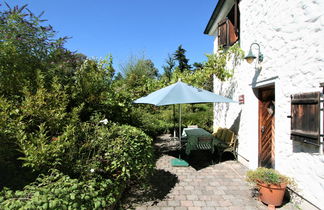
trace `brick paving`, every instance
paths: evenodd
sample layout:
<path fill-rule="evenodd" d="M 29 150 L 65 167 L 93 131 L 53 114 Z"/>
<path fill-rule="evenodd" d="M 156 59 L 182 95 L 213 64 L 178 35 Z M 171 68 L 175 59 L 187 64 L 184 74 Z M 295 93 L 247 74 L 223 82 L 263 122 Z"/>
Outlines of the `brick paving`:
<path fill-rule="evenodd" d="M 244 180 L 247 169 L 239 163 L 235 161 L 228 161 L 212 165 L 199 170 L 197 170 L 190 166 L 188 167 L 172 167 L 170 162 L 173 157 L 168 155 L 163 155 L 157 160 L 156 169 L 168 171 L 178 177 L 178 181 L 163 200 L 145 203 L 134 207 L 138 210 L 210 210 L 215 209 L 220 210 L 224 209 L 229 210 L 250 210 L 267 209 L 267 206 L 251 197 L 251 192 L 250 187 Z M 292 204 L 289 203 L 278 209 L 293 209 Z"/>

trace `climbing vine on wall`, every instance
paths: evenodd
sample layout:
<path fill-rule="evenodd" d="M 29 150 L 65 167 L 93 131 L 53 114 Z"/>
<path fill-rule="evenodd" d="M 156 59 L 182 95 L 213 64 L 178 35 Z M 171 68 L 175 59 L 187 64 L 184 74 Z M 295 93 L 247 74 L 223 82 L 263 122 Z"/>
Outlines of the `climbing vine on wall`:
<path fill-rule="evenodd" d="M 186 71 L 182 73 L 175 71 L 173 77 L 173 83 L 180 78 L 185 82 L 196 86 L 203 87 L 207 81 L 211 80 L 213 74 L 214 75 L 223 82 L 233 77 L 235 68 L 238 66 L 243 59 L 244 55 L 244 51 L 240 48 L 238 44 L 236 44 L 227 49 L 223 49 L 215 54 L 205 54 L 208 59 L 204 64 L 203 68 L 194 72 Z"/>

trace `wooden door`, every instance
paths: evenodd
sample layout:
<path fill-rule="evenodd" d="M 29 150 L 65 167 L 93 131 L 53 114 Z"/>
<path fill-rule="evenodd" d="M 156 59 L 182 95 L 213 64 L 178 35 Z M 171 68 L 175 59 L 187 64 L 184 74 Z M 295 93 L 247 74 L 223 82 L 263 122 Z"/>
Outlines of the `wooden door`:
<path fill-rule="evenodd" d="M 275 140 L 274 136 L 275 132 L 275 90 L 273 86 L 265 88 L 259 89 L 259 167 L 275 168 Z"/>

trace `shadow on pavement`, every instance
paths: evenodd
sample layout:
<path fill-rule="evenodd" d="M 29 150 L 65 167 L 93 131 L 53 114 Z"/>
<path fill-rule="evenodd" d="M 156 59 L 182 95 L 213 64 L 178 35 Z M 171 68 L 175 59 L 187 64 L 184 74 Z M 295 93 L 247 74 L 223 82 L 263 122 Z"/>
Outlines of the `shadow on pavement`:
<path fill-rule="evenodd" d="M 149 178 L 146 186 L 137 184 L 135 184 L 128 189 L 126 189 L 122 199 L 119 206 L 120 209 L 135 209 L 134 205 L 146 203 L 149 206 L 154 206 L 160 201 L 166 198 L 166 197 L 174 187 L 179 181 L 176 175 L 164 170 L 159 169 L 155 169 L 153 173 Z"/>
<path fill-rule="evenodd" d="M 154 145 L 155 150 L 156 154 L 156 159 L 158 159 L 162 154 L 166 154 L 172 156 L 176 158 L 180 158 L 188 162 L 191 167 L 198 171 L 207 167 L 214 164 L 225 161 L 229 160 L 233 160 L 236 158 L 230 153 L 224 153 L 220 156 L 219 150 L 215 149 L 214 154 L 207 150 L 198 150 L 192 151 L 190 155 L 187 155 L 184 150 L 186 146 L 180 146 L 179 141 L 172 138 L 170 134 L 166 134 L 161 136 L 160 136 L 155 140 Z"/>
<path fill-rule="evenodd" d="M 195 150 L 197 151 L 192 151 L 190 155 L 186 155 L 184 151 L 172 151 L 165 153 L 176 158 L 182 157 L 181 158 L 189 163 L 189 166 L 193 167 L 196 171 L 203 169 L 219 162 L 219 159 L 217 154 L 216 153 L 212 154 L 210 151 L 200 150 Z"/>

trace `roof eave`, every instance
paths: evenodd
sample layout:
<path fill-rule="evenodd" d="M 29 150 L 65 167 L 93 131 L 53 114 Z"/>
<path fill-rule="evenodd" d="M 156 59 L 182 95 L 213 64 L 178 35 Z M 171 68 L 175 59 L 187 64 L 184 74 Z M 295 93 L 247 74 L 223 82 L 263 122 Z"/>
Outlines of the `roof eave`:
<path fill-rule="evenodd" d="M 220 12 L 223 5 L 226 0 L 219 0 L 214 10 L 204 31 L 204 34 L 212 35 L 210 33 L 210 31 L 214 24 L 216 19 Z"/>

